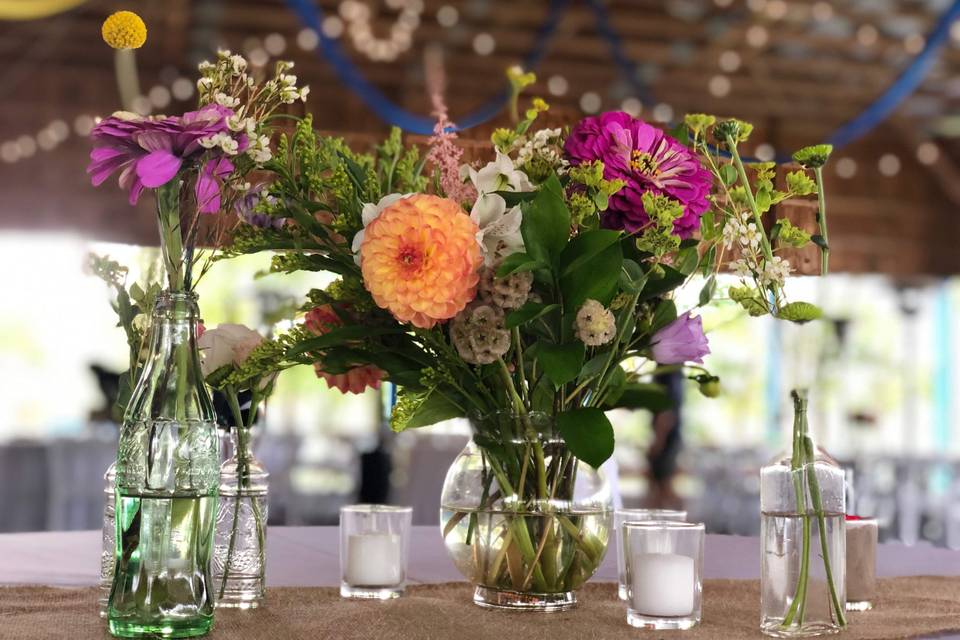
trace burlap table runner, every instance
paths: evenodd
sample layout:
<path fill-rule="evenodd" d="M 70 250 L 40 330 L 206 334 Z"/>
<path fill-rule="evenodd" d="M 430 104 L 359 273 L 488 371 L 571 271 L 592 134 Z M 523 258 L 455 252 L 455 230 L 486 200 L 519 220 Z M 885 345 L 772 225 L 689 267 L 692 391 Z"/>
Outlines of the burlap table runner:
<path fill-rule="evenodd" d="M 413 640 L 611 640 L 642 637 L 651 638 L 718 639 L 759 638 L 759 586 L 757 581 L 709 580 L 705 583 L 703 624 L 690 632 L 645 632 L 627 626 L 624 605 L 615 599 L 615 584 L 589 583 L 580 593 L 580 606 L 572 612 L 549 614 L 514 613 L 485 610 L 471 604 L 472 590 L 464 582 L 410 587 L 406 597 L 387 602 L 343 600 L 334 588 L 276 588 L 269 590 L 267 606 L 255 611 L 219 611 L 210 640 L 343 640 L 362 639 Z M 960 630 L 960 578 L 911 577 L 880 580 L 881 605 L 872 612 L 851 613 L 851 626 L 842 638 L 887 640 Z M 0 637 L 4 640 L 103 640 L 110 636 L 96 613 L 96 590 L 41 587 L 9 587 L 0 589 Z"/>

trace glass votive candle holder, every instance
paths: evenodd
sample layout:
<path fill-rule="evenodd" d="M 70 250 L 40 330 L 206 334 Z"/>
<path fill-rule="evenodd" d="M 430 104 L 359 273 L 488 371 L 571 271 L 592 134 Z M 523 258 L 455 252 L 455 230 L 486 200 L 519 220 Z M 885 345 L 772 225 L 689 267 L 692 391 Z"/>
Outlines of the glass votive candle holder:
<path fill-rule="evenodd" d="M 878 538 L 878 523 L 876 519 L 848 517 L 846 521 L 846 609 L 852 611 L 864 611 L 872 609 L 877 595 L 876 563 Z"/>
<path fill-rule="evenodd" d="M 624 535 L 623 526 L 625 522 L 668 521 L 685 522 L 687 517 L 687 512 L 682 510 L 656 509 L 616 509 L 614 515 L 614 528 L 619 539 L 622 540 Z M 626 571 L 623 548 L 623 544 L 617 543 L 618 597 L 622 600 L 627 600 Z"/>
<path fill-rule="evenodd" d="M 341 596 L 348 598 L 387 599 L 399 597 L 405 589 L 406 574 L 412 517 L 412 507 L 381 505 L 353 505 L 340 508 L 340 540 Z"/>
<path fill-rule="evenodd" d="M 626 566 L 627 599 L 628 603 L 627 621 L 633 627 L 662 630 L 676 629 L 683 630 L 696 626 L 701 621 L 702 599 L 702 575 L 705 529 L 702 523 L 650 521 L 646 522 L 625 522 L 622 528 L 622 543 Z"/>

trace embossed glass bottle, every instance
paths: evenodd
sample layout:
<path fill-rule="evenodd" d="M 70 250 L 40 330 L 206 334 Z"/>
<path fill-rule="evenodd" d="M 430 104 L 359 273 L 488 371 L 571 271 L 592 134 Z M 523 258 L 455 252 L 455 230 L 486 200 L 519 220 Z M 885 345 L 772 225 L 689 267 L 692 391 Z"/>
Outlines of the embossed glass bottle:
<path fill-rule="evenodd" d="M 101 567 L 98 598 L 99 612 L 102 619 L 107 617 L 109 601 L 113 578 L 116 543 L 115 495 L 116 475 L 116 461 L 109 466 L 104 475 L 104 508 L 102 534 Z"/>
<path fill-rule="evenodd" d="M 230 431 L 232 454 L 220 467 L 220 501 L 218 507 L 214 552 L 214 583 L 217 607 L 254 608 L 260 606 L 265 596 L 265 563 L 267 520 L 268 473 L 254 455 L 250 427 L 232 427 Z"/>
<path fill-rule="evenodd" d="M 131 398 L 121 431 L 116 472 L 116 548 L 114 576 L 107 615 L 110 632 L 120 637 L 186 637 L 202 635 L 212 627 L 214 603 L 211 562 L 219 477 L 219 447 L 212 403 L 202 377 L 196 342 L 198 311 L 195 293 L 167 292 L 158 296 L 151 322 L 150 354 Z"/>

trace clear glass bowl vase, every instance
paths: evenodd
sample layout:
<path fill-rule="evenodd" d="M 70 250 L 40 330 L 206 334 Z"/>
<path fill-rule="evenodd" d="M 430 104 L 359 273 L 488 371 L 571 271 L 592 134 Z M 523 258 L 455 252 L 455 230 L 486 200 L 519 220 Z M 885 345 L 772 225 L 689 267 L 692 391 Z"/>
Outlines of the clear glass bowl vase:
<path fill-rule="evenodd" d="M 604 474 L 575 458 L 555 433 L 551 417 L 539 413 L 520 417 L 501 415 L 474 422 L 475 435 L 449 468 L 441 496 L 441 527 L 446 548 L 460 572 L 475 586 L 474 602 L 480 606 L 518 610 L 541 611 L 566 610 L 576 605 L 576 590 L 592 576 L 606 554 L 612 521 L 612 497 Z M 521 437 L 500 438 L 503 433 L 522 433 Z"/>

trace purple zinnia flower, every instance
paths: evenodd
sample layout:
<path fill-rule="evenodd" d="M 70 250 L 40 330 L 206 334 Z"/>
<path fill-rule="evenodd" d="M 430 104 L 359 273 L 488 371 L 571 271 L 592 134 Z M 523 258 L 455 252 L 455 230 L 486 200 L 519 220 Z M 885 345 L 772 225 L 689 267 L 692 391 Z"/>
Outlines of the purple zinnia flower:
<path fill-rule="evenodd" d="M 144 188 L 155 188 L 166 184 L 176 176 L 185 163 L 199 158 L 209 150 L 200 143 L 220 133 L 235 139 L 238 154 L 247 148 L 248 140 L 244 134 L 232 134 L 227 124 L 227 118 L 233 115 L 233 110 L 214 104 L 178 117 L 146 118 L 122 112 L 104 119 L 92 130 L 93 147 L 87 171 L 94 185 L 98 186 L 117 170 L 121 170 L 119 181 L 120 187 L 128 190 L 130 204 L 136 204 Z M 200 170 L 196 185 L 196 193 L 199 210 L 205 213 L 216 213 L 220 208 L 219 182 L 235 168 L 226 155 L 215 147 L 210 152 Z"/>
<path fill-rule="evenodd" d="M 610 198 L 608 210 L 603 214 L 603 226 L 633 233 L 642 229 L 650 222 L 642 203 L 642 195 L 647 191 L 663 194 L 679 201 L 684 205 L 684 214 L 674 222 L 674 231 L 680 238 L 689 238 L 699 227 L 699 219 L 709 206 L 708 197 L 712 183 L 710 172 L 703 167 L 695 153 L 675 139 L 652 126 L 623 112 L 609 112 L 585 118 L 574 127 L 564 145 L 565 155 L 572 165 L 601 160 L 604 164 L 604 179 L 623 179 L 626 184 L 619 192 Z"/>
<path fill-rule="evenodd" d="M 691 317 L 690 312 L 686 312 L 675 320 L 655 333 L 651 341 L 651 349 L 653 358 L 657 363 L 666 365 L 690 362 L 702 364 L 704 356 L 710 353 L 708 341 L 703 331 L 701 317 Z"/>

